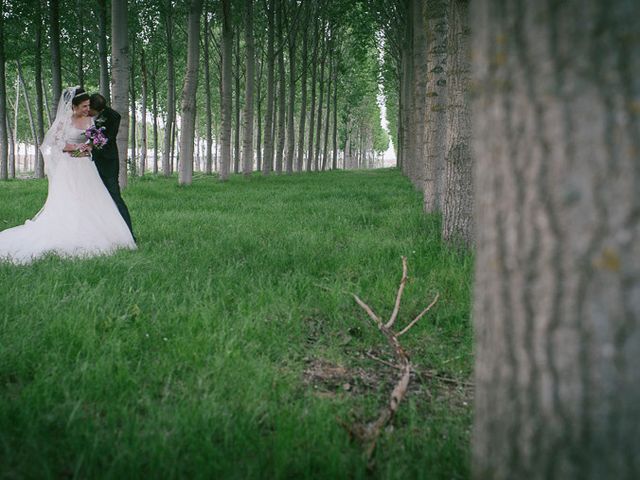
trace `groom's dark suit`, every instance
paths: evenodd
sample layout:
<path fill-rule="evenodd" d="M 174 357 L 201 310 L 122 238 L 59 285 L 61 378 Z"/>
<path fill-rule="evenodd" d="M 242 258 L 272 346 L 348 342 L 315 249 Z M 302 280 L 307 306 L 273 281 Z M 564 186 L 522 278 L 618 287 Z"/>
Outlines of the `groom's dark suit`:
<path fill-rule="evenodd" d="M 92 157 L 102 180 L 114 201 L 120 213 L 133 236 L 133 232 L 130 215 L 127 207 L 122 198 L 118 181 L 119 171 L 119 158 L 116 139 L 120 123 L 120 114 L 109 107 L 105 107 L 95 118 L 96 127 L 105 127 L 105 134 L 108 140 L 106 144 L 100 149 L 94 149 L 92 152 Z"/>

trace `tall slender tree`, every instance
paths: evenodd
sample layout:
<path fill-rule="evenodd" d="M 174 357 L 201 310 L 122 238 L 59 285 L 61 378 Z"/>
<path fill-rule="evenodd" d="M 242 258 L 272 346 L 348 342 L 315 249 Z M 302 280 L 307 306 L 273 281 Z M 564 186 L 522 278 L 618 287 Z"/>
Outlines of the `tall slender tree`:
<path fill-rule="evenodd" d="M 113 95 L 112 102 L 113 107 L 121 116 L 117 140 L 117 144 L 120 164 L 119 173 L 119 183 L 121 188 L 127 187 L 127 179 L 128 140 L 129 118 L 128 110 L 129 90 L 129 44 L 127 22 L 121 20 L 128 17 L 128 7 L 127 0 L 112 0 L 112 68 L 111 87 Z"/>
<path fill-rule="evenodd" d="M 108 62 L 107 31 L 108 33 L 107 22 L 108 16 L 106 0 L 97 0 L 98 32 L 98 51 L 100 67 L 99 88 L 101 94 L 109 101 L 110 99 L 109 72 Z"/>
<path fill-rule="evenodd" d="M 194 152 L 194 145 L 196 110 L 196 97 L 198 82 L 199 52 L 200 40 L 200 20 L 202 9 L 202 0 L 191 0 L 189 7 L 188 24 L 188 40 L 187 67 L 182 95 L 180 153 L 179 184 L 188 185 L 192 183 Z"/>
<path fill-rule="evenodd" d="M 276 152 L 275 169 L 278 174 L 282 173 L 283 169 L 283 161 L 285 146 L 286 116 L 286 80 L 285 57 L 285 42 L 284 19 L 286 15 L 284 0 L 277 0 L 277 7 L 276 11 L 277 23 L 277 34 L 279 41 L 279 45 L 277 57 L 278 65 L 278 102 L 277 143 Z"/>
<path fill-rule="evenodd" d="M 254 0 L 245 0 L 245 34 L 246 56 L 246 75 L 244 121 L 243 156 L 243 174 L 250 175 L 253 168 L 254 149 L 253 149 L 254 115 L 254 96 L 255 74 L 255 53 L 253 23 L 253 4 Z"/>
<path fill-rule="evenodd" d="M 213 141 L 212 134 L 212 115 L 211 85 L 210 62 L 210 14 L 205 8 L 204 19 L 204 53 L 203 51 L 204 62 L 203 69 L 204 67 L 205 93 L 205 117 L 206 125 L 205 129 L 206 141 L 206 148 L 205 173 L 209 175 L 212 173 L 212 166 L 213 162 L 212 153 L 212 145 Z"/>
<path fill-rule="evenodd" d="M 427 3 L 427 30 L 430 35 L 427 41 L 429 46 L 428 59 L 427 94 L 427 130 L 426 134 L 427 150 L 427 162 L 424 187 L 424 208 L 426 212 L 433 212 L 440 211 L 442 207 L 442 195 L 444 175 L 444 162 L 446 151 L 447 100 L 447 74 L 446 70 L 447 46 L 447 2 L 443 0 L 432 0 Z"/>
<path fill-rule="evenodd" d="M 42 24 L 43 18 L 41 2 L 37 2 L 34 11 L 35 16 L 34 20 L 35 34 L 34 68 L 35 78 L 37 131 L 39 141 L 36 145 L 35 174 L 36 178 L 44 178 L 44 164 L 42 155 L 40 149 L 40 143 L 44 138 L 44 115 L 43 98 L 42 75 Z"/>
<path fill-rule="evenodd" d="M 222 121 L 221 144 L 220 180 L 224 181 L 228 179 L 231 165 L 232 101 L 232 78 L 233 34 L 231 12 L 231 0 L 221 0 L 222 6 L 222 80 L 221 84 L 222 92 Z"/>
<path fill-rule="evenodd" d="M 51 116 L 55 118 L 62 89 L 61 62 L 60 39 L 60 23 L 59 0 L 49 0 L 49 41 L 51 52 L 52 95 Z"/>
<path fill-rule="evenodd" d="M 145 57 L 145 48 L 142 43 L 140 46 L 140 65 L 142 77 L 141 80 L 141 140 L 140 163 L 140 175 L 144 176 L 147 166 L 148 161 L 147 156 L 148 149 L 147 126 L 148 96 L 148 76 L 147 65 Z"/>
<path fill-rule="evenodd" d="M 303 170 L 304 152 L 304 148 L 305 144 L 304 140 L 307 112 L 307 90 L 308 60 L 308 44 L 309 34 L 308 30 L 309 20 L 309 16 L 306 12 L 312 12 L 308 2 L 302 5 L 304 22 L 302 30 L 302 53 L 301 76 L 301 96 L 298 139 L 298 145 L 296 157 L 296 168 L 299 173 Z"/>
<path fill-rule="evenodd" d="M 312 66 L 311 89 L 310 112 L 309 133 L 307 146 L 308 150 L 307 157 L 307 172 L 311 172 L 313 165 L 314 138 L 316 91 L 317 79 L 317 69 L 318 53 L 320 42 L 320 30 L 321 26 L 320 13 L 317 9 L 314 32 L 314 43 L 312 57 Z"/>
<path fill-rule="evenodd" d="M 471 144 L 471 128 L 469 94 L 471 63 L 469 37 L 468 1 L 462 0 L 449 1 L 448 53 L 447 57 L 448 69 L 448 112 L 443 202 L 442 214 L 443 237 L 451 243 L 470 248 L 473 242 L 473 194 Z"/>
<path fill-rule="evenodd" d="M 274 18 L 275 0 L 265 0 L 265 6 L 267 13 L 267 97 L 266 119 L 265 122 L 263 168 L 263 172 L 266 176 L 272 171 L 274 146 L 273 123 L 275 96 L 275 82 L 274 78 L 275 68 L 275 47 L 274 43 L 275 31 Z"/>
<path fill-rule="evenodd" d="M 6 77 L 5 64 L 6 60 L 4 48 L 5 43 L 4 22 L 4 13 L 6 10 L 5 0 L 0 0 L 0 180 L 8 180 L 8 134 L 7 129 L 8 125 L 7 110 L 6 106 L 7 102 Z"/>
<path fill-rule="evenodd" d="M 175 63 L 173 45 L 173 37 L 174 31 L 173 18 L 174 14 L 173 9 L 172 0 L 167 0 L 162 11 L 163 15 L 166 37 L 167 59 L 167 90 L 166 113 L 166 119 L 164 127 L 164 144 L 162 165 L 163 173 L 166 177 L 171 174 L 172 164 L 173 138 L 175 126 Z"/>

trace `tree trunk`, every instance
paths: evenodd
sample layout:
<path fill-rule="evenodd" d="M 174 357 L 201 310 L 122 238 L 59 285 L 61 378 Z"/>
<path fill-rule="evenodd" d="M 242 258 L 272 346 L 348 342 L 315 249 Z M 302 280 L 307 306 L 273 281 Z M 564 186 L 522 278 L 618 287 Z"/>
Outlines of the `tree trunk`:
<path fill-rule="evenodd" d="M 107 9 L 106 0 L 97 0 L 98 4 L 98 25 L 99 29 L 98 40 L 98 50 L 100 67 L 99 90 L 102 95 L 110 102 L 109 70 L 108 63 L 107 32 Z"/>
<path fill-rule="evenodd" d="M 412 144 L 413 182 L 418 189 L 423 190 L 425 186 L 427 159 L 426 125 L 427 121 L 426 109 L 427 103 L 427 85 L 428 70 L 427 57 L 428 47 L 425 17 L 428 0 L 412 0 L 413 14 L 413 25 L 412 29 L 413 39 L 412 53 L 413 57 L 413 76 L 412 80 L 413 86 L 412 95 L 413 101 L 412 122 L 414 126 Z"/>
<path fill-rule="evenodd" d="M 85 27 L 83 22 L 79 22 L 76 26 L 78 30 L 77 55 L 76 53 L 77 68 L 78 84 L 81 88 L 85 89 L 84 80 L 84 44 L 86 40 L 85 35 Z M 76 0 L 76 7 L 79 13 L 81 10 L 83 5 L 81 0 Z"/>
<path fill-rule="evenodd" d="M 337 114 L 338 106 L 338 86 L 337 77 L 339 57 L 337 56 L 335 60 L 336 63 L 334 67 L 333 78 L 334 89 L 333 100 L 334 105 L 333 112 L 333 152 L 332 167 L 335 171 L 338 167 L 338 130 L 337 132 L 338 118 Z"/>
<path fill-rule="evenodd" d="M 640 3 L 622 0 L 611 1 L 521 2 L 504 9 L 503 1 L 477 0 L 472 11 L 476 93 L 473 108 L 477 240 L 474 323 L 476 327 L 475 417 L 472 464 L 476 479 L 640 479 L 640 275 L 640 109 L 637 102 L 640 97 Z"/>
<path fill-rule="evenodd" d="M 52 90 L 53 96 L 51 108 L 52 114 L 52 118 L 55 119 L 59 101 L 62 90 L 61 65 L 60 40 L 59 0 L 49 0 L 49 38 L 51 53 Z"/>
<path fill-rule="evenodd" d="M 441 210 L 444 173 L 444 161 L 446 153 L 447 91 L 446 77 L 447 27 L 446 2 L 442 0 L 434 0 L 427 3 L 427 15 L 428 19 L 427 30 L 430 35 L 428 39 L 429 50 L 428 55 L 427 102 L 427 166 L 425 174 L 424 197 L 424 208 L 426 212 L 437 212 Z"/>
<path fill-rule="evenodd" d="M 448 107 L 447 136 L 445 168 L 445 184 L 443 196 L 443 238 L 454 245 L 470 248 L 473 243 L 473 189 L 472 174 L 470 108 L 468 102 L 469 92 L 470 60 L 468 0 L 452 0 L 449 5 L 448 54 L 447 62 L 448 78 Z"/>
<path fill-rule="evenodd" d="M 278 87 L 279 91 L 278 98 L 279 102 L 278 111 L 278 139 L 276 153 L 276 164 L 275 169 L 278 174 L 282 173 L 283 169 L 283 160 L 285 145 L 286 111 L 286 77 L 284 53 L 284 18 L 285 12 L 283 0 L 279 0 L 278 4 L 277 15 L 277 33 L 280 46 L 278 53 Z"/>
<path fill-rule="evenodd" d="M 303 172 L 304 150 L 305 143 L 304 140 L 305 128 L 307 112 L 307 83 L 308 61 L 308 37 L 309 39 L 308 26 L 309 22 L 305 21 L 302 32 L 302 38 L 303 42 L 302 49 L 301 96 L 299 123 L 298 143 L 296 165 L 297 172 Z"/>
<path fill-rule="evenodd" d="M 43 99 L 42 76 L 42 8 L 40 1 L 36 5 L 35 32 L 35 59 L 34 57 L 36 100 L 37 134 L 39 140 L 36 145 L 36 154 L 34 170 L 36 178 L 44 178 L 44 164 L 42 155 L 40 149 L 40 143 L 44 138 L 44 116 Z"/>
<path fill-rule="evenodd" d="M 232 119 L 232 66 L 233 44 L 233 36 L 230 0 L 222 0 L 222 7 L 223 13 L 222 24 L 223 26 L 222 33 L 222 126 L 220 176 L 220 180 L 224 181 L 228 179 L 231 162 L 231 141 Z"/>
<path fill-rule="evenodd" d="M 275 97 L 275 82 L 274 77 L 275 71 L 274 22 L 274 16 L 275 0 L 268 0 L 267 11 L 268 28 L 267 37 L 267 105 L 265 127 L 265 135 L 263 165 L 263 172 L 266 176 L 271 172 L 274 146 L 273 127 L 273 121 Z"/>
<path fill-rule="evenodd" d="M 244 175 L 250 175 L 252 171 L 253 167 L 254 150 L 253 145 L 254 119 L 254 95 L 255 73 L 255 54 L 253 24 L 253 0 L 245 0 L 245 28 L 246 68 L 245 101 L 244 117 L 243 160 L 243 171 Z"/>
<path fill-rule="evenodd" d="M 131 157 L 129 163 L 132 175 L 137 175 L 137 156 L 136 133 L 136 100 L 135 79 L 136 75 L 135 66 L 135 61 L 130 63 L 130 100 L 129 104 L 130 110 L 130 143 Z M 131 52 L 131 56 L 134 60 L 136 57 L 136 40 L 135 36 L 132 36 L 132 41 L 130 46 Z"/>
<path fill-rule="evenodd" d="M 16 158 L 19 152 L 17 147 L 18 143 L 18 125 L 19 107 L 20 85 L 18 77 L 16 75 L 15 90 L 15 103 L 13 103 L 14 117 L 14 121 L 12 131 L 11 149 L 9 161 L 9 178 L 14 179 L 16 176 Z"/>
<path fill-rule="evenodd" d="M 205 173 L 208 175 L 212 174 L 212 166 L 213 162 L 212 153 L 212 110 L 211 93 L 210 54 L 210 42 L 209 38 L 210 24 L 209 14 L 205 8 L 204 23 L 204 67 L 206 110 L 205 114 L 206 116 L 206 160 Z"/>
<path fill-rule="evenodd" d="M 326 115 L 323 148 L 322 163 L 321 170 L 324 171 L 326 170 L 328 151 L 329 132 L 331 109 L 331 97 L 333 74 L 333 52 L 331 47 L 333 44 L 333 38 L 330 43 L 329 54 L 329 69 L 327 77 L 328 84 L 327 88 L 327 92 Z"/>
<path fill-rule="evenodd" d="M 140 168 L 140 175 L 144 176 L 147 166 L 148 161 L 147 160 L 148 142 L 147 137 L 147 115 L 148 93 L 148 75 L 144 52 L 144 45 L 140 45 L 140 62 L 142 77 L 142 92 L 141 115 L 141 143 Z"/>
<path fill-rule="evenodd" d="M 307 148 L 308 148 L 307 163 L 307 172 L 312 171 L 313 165 L 314 141 L 315 113 L 316 94 L 317 74 L 318 53 L 320 41 L 320 20 L 317 15 L 314 31 L 314 48 L 312 56 L 312 67 L 311 90 L 310 112 L 309 133 Z"/>
<path fill-rule="evenodd" d="M 31 106 L 30 102 L 27 87 L 24 78 L 21 63 L 19 59 L 15 61 L 16 63 L 18 75 L 19 80 L 22 87 L 23 96 L 28 117 L 31 132 L 33 140 L 36 150 L 36 165 L 37 163 L 37 154 L 38 150 L 37 147 L 39 144 L 40 140 L 37 133 L 36 125 L 34 120 Z"/>
<path fill-rule="evenodd" d="M 167 111 L 164 133 L 163 170 L 164 176 L 170 176 L 172 169 L 172 164 L 173 138 L 175 119 L 175 71 L 173 45 L 173 13 L 172 0 L 167 0 L 164 13 L 165 27 L 167 47 L 167 101 L 166 105 Z"/>
<path fill-rule="evenodd" d="M 262 89 L 262 76 L 264 64 L 264 54 L 261 57 L 258 79 L 256 86 L 257 106 L 257 123 L 256 146 L 256 171 L 262 171 L 262 102 L 263 98 Z"/>
<path fill-rule="evenodd" d="M 5 70 L 5 66 L 6 58 L 4 52 L 4 15 L 5 9 L 4 0 L 0 0 L 0 180 L 6 180 L 9 174 L 8 170 L 9 156 L 7 128 L 8 124 L 7 111 L 7 88 Z"/>
<path fill-rule="evenodd" d="M 235 99 L 234 122 L 234 140 L 233 144 L 234 156 L 233 154 L 234 173 L 239 173 L 240 165 L 240 136 L 241 88 L 241 67 L 242 63 L 240 59 L 240 32 L 236 36 L 235 51 L 236 67 L 234 70 L 235 84 L 234 95 Z"/>
<path fill-rule="evenodd" d="M 127 22 L 123 22 L 122 18 L 128 18 L 128 7 L 127 0 L 112 0 L 112 85 L 113 99 L 112 104 L 114 109 L 120 113 L 121 117 L 117 140 L 119 159 L 119 181 L 121 189 L 127 186 L 127 156 L 129 120 L 128 105 L 129 65 L 129 51 Z"/>
<path fill-rule="evenodd" d="M 181 122 L 180 153 L 179 185 L 188 185 L 192 183 L 194 155 L 195 122 L 196 118 L 196 98 L 198 82 L 199 53 L 200 39 L 200 18 L 202 10 L 202 0 L 191 0 L 188 18 L 188 39 L 187 64 L 182 95 Z"/>
<path fill-rule="evenodd" d="M 153 170 L 153 174 L 158 174 L 158 158 L 159 154 L 158 147 L 158 93 L 156 80 L 157 64 L 154 65 L 156 71 L 152 77 L 152 98 L 153 106 L 152 104 L 153 114 L 153 145 L 154 151 Z"/>
<path fill-rule="evenodd" d="M 321 58 L 320 63 L 319 88 L 319 92 L 316 127 L 316 136 L 315 149 L 313 159 L 313 167 L 314 171 L 319 171 L 319 160 L 321 141 L 323 109 L 324 88 L 325 78 L 324 79 L 328 40 L 323 36 L 322 42 L 323 41 Z"/>
<path fill-rule="evenodd" d="M 295 150 L 295 124 L 294 120 L 295 110 L 296 86 L 296 78 L 298 74 L 296 67 L 297 33 L 298 26 L 291 24 L 289 27 L 288 41 L 289 49 L 289 91 L 287 133 L 286 173 L 291 174 L 293 169 Z"/>

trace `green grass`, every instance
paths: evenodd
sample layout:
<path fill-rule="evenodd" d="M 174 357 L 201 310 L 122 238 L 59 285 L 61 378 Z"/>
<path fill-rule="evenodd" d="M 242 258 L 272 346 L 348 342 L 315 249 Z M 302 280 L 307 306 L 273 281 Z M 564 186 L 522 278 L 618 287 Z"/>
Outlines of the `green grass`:
<path fill-rule="evenodd" d="M 472 368 L 470 312 L 471 257 L 449 251 L 439 240 L 439 219 L 422 214 L 420 196 L 396 169 L 231 179 L 223 184 L 210 177 L 195 177 L 192 187 L 179 187 L 175 178 L 144 178 L 133 182 L 125 192 L 139 243 L 137 252 L 121 251 L 112 256 L 72 261 L 51 256 L 25 267 L 0 264 L 0 478 L 172 478 L 277 479 L 326 478 L 436 479 L 466 478 L 469 474 L 470 389 L 431 378 L 429 372 L 467 382 Z M 405 325 L 440 292 L 441 299 L 427 316 L 402 339 L 418 371 L 405 402 L 377 446 L 374 472 L 367 471 L 361 447 L 339 423 L 372 420 L 387 400 L 397 372 L 365 356 L 365 351 L 390 360 L 393 352 L 348 292 L 356 293 L 385 318 L 390 315 L 401 274 L 401 255 L 408 256 L 409 277 L 398 322 Z M 46 181 L 31 180 L 0 183 L 0 229 L 20 224 L 37 212 L 46 197 Z"/>

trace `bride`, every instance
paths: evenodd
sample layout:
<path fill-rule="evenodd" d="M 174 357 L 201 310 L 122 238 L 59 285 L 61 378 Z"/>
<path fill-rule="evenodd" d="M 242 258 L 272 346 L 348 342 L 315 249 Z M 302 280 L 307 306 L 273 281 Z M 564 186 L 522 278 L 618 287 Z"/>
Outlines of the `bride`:
<path fill-rule="evenodd" d="M 70 87 L 62 92 L 55 120 L 46 134 L 41 148 L 49 185 L 46 202 L 34 218 L 19 226 L 0 232 L 0 259 L 17 264 L 28 263 L 48 253 L 53 253 L 63 257 L 87 257 L 111 253 L 119 248 L 135 249 L 136 245 L 130 231 L 105 187 L 90 156 L 90 147 L 86 143 L 85 130 L 94 123 L 89 114 L 89 95 L 80 87 Z"/>

